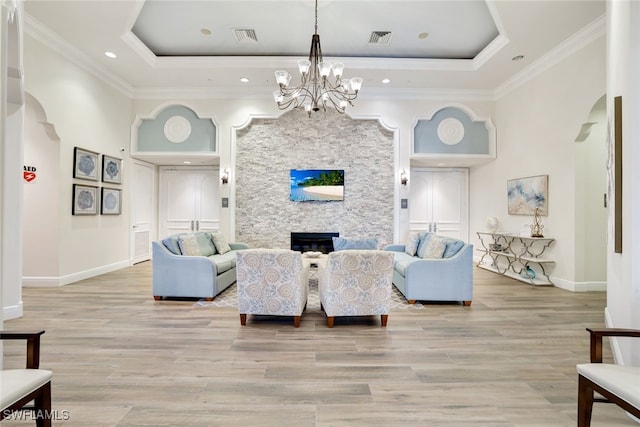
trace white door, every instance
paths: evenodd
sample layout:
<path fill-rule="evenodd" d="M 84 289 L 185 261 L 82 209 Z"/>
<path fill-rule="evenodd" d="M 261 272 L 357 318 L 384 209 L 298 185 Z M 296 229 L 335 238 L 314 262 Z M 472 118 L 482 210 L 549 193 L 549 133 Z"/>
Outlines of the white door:
<path fill-rule="evenodd" d="M 429 231 L 468 242 L 468 169 L 441 169 L 416 168 L 411 170 L 411 177 L 409 207 L 410 225 L 411 230 L 418 230 Z"/>
<path fill-rule="evenodd" d="M 153 223 L 154 201 L 154 188 L 155 170 L 153 165 L 143 162 L 133 161 L 133 184 L 131 205 L 132 207 L 132 225 L 131 252 L 133 255 L 131 262 L 133 264 L 145 261 L 151 259 L 151 241 L 153 237 L 151 233 Z"/>
<path fill-rule="evenodd" d="M 161 167 L 160 172 L 159 184 L 160 188 L 159 219 L 160 238 L 177 233 L 191 232 L 200 230 L 205 231 L 218 230 L 220 225 L 219 201 L 220 201 L 218 180 L 219 172 L 218 168 L 193 168 Z"/>

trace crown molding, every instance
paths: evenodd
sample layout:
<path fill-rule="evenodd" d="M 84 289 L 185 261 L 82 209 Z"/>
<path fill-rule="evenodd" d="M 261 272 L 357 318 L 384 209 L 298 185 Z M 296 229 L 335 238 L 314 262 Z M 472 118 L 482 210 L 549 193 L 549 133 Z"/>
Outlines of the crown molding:
<path fill-rule="evenodd" d="M 125 96 L 132 97 L 133 87 L 124 80 L 114 74 L 105 71 L 97 66 L 94 60 L 77 48 L 62 38 L 39 21 L 25 13 L 24 16 L 24 29 L 25 33 L 59 54 L 67 59 L 74 64 L 120 92 Z"/>
<path fill-rule="evenodd" d="M 600 38 L 606 36 L 606 15 L 603 14 L 597 19 L 567 39 L 529 66 L 496 88 L 494 92 L 494 98 L 497 100 L 503 97 L 549 69 Z"/>
<path fill-rule="evenodd" d="M 273 87 L 265 87 L 241 89 L 237 88 L 228 88 L 195 87 L 191 88 L 176 87 L 140 89 L 133 89 L 132 96 L 134 100 L 151 99 L 248 99 L 273 99 Z M 382 89 L 371 88 L 360 92 L 358 100 L 415 100 L 438 101 L 463 101 L 490 102 L 495 100 L 493 91 L 489 90 L 432 89 L 412 89 L 408 88 L 396 89 L 392 88 Z"/>

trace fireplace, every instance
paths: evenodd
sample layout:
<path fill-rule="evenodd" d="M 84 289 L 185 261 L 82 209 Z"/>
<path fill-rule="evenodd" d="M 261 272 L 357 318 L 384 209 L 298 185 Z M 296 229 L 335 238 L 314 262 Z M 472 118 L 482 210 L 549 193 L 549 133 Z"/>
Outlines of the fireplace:
<path fill-rule="evenodd" d="M 318 251 L 326 254 L 333 251 L 333 244 L 332 237 L 339 237 L 339 232 L 326 232 L 322 233 L 310 232 L 291 232 L 291 250 L 303 252 L 312 251 Z"/>

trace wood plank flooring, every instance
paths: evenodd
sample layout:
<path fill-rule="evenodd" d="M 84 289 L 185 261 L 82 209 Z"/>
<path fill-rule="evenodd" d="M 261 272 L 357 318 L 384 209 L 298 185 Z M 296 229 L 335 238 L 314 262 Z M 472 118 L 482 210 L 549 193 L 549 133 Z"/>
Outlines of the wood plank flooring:
<path fill-rule="evenodd" d="M 584 328 L 603 326 L 605 293 L 573 293 L 552 287 L 534 287 L 479 269 L 474 270 L 474 299 L 471 307 L 453 304 L 426 304 L 423 310 L 396 310 L 390 314 L 387 328 L 380 328 L 379 317 L 336 319 L 336 327 L 328 330 L 324 316 L 318 309 L 305 312 L 299 329 L 294 329 L 290 318 L 249 317 L 246 327 L 240 327 L 238 312 L 234 308 L 196 307 L 193 300 L 153 301 L 150 262 L 59 288 L 27 288 L 23 290 L 24 318 L 5 321 L 5 330 L 46 330 L 42 344 L 41 367 L 54 370 L 53 391 L 54 426 L 321 426 L 576 426 L 577 364 L 588 361 L 588 335 Z M 638 426 L 613 405 L 595 404 L 593 426 Z M 23 366 L 23 344 L 4 343 L 4 368 Z M 31 421 L 6 420 L 1 425 L 36 425 Z"/>

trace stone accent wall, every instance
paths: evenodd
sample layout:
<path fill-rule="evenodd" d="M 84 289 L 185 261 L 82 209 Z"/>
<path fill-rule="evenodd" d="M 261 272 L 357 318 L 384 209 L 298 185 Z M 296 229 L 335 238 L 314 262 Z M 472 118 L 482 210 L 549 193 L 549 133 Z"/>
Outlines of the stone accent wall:
<path fill-rule="evenodd" d="M 278 248 L 290 248 L 290 232 L 339 232 L 342 238 L 378 238 L 381 245 L 393 243 L 394 172 L 394 145 L 392 132 L 386 130 L 375 120 L 355 120 L 331 111 L 314 113 L 310 119 L 305 111 L 293 110 L 276 119 L 254 119 L 250 125 L 236 132 L 236 241 L 248 243 L 251 247 Z M 289 174 L 291 169 L 343 169 L 345 173 L 344 201 L 326 202 L 290 202 Z"/>

